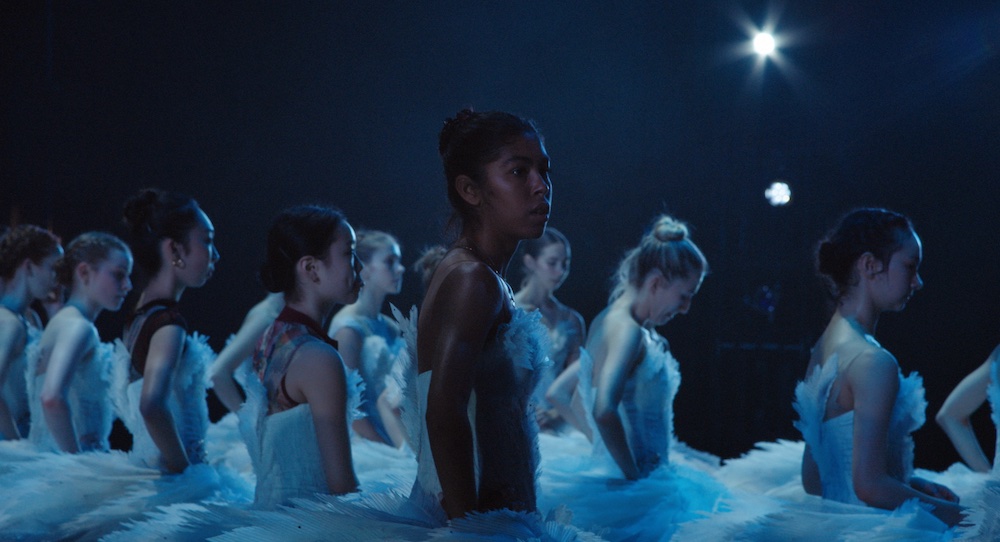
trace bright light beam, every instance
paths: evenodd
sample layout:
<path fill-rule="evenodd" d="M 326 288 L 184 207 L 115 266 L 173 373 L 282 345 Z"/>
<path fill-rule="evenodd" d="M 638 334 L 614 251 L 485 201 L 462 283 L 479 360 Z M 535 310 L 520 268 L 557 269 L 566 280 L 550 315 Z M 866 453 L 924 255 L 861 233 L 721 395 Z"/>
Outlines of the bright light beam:
<path fill-rule="evenodd" d="M 774 52 L 776 44 L 774 36 L 772 34 L 765 32 L 760 32 L 755 35 L 752 41 L 754 51 L 760 56 L 765 57 L 770 55 Z"/>

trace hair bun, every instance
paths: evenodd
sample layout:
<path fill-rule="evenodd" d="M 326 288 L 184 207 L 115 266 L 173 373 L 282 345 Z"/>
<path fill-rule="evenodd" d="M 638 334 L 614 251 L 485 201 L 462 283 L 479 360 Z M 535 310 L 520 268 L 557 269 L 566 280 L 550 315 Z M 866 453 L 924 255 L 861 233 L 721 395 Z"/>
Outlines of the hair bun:
<path fill-rule="evenodd" d="M 448 150 L 455 135 L 461 132 L 464 125 L 474 118 L 475 112 L 470 108 L 465 108 L 458 112 L 454 118 L 446 118 L 439 136 L 439 154 L 443 156 Z"/>
<path fill-rule="evenodd" d="M 688 237 L 688 229 L 685 224 L 667 215 L 661 215 L 656 221 L 653 226 L 651 234 L 654 238 L 661 242 L 682 241 Z"/>
<path fill-rule="evenodd" d="M 161 195 L 157 189 L 149 188 L 141 190 L 136 194 L 129 198 L 124 205 L 123 212 L 124 219 L 130 231 L 137 234 L 149 229 L 149 225 L 154 211 L 154 206 Z"/>

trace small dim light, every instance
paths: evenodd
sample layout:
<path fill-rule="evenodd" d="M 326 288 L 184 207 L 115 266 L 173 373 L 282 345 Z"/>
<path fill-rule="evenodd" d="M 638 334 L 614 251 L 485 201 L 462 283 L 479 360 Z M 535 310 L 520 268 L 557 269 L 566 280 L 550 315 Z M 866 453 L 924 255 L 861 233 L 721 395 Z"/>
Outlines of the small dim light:
<path fill-rule="evenodd" d="M 791 191 L 789 186 L 787 183 L 780 181 L 774 181 L 764 192 L 765 197 L 771 205 L 777 207 L 789 204 L 791 200 Z"/>

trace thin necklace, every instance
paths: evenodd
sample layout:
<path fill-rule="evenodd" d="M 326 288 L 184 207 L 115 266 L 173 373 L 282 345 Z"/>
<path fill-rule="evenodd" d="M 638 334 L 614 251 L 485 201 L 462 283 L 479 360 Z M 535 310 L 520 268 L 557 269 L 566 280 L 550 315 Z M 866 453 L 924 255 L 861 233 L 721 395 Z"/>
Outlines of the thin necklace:
<path fill-rule="evenodd" d="M 498 269 L 499 267 L 494 264 L 491 259 L 485 257 L 481 252 L 471 245 L 458 245 L 459 248 L 462 248 L 467 250 L 484 263 L 500 278 L 506 291 L 508 297 L 512 305 L 516 306 L 513 290 L 507 281 L 503 277 Z"/>
<path fill-rule="evenodd" d="M 495 273 L 499 276 L 503 277 L 502 276 L 497 265 L 489 258 L 488 258 L 477 249 L 473 246 L 469 245 L 459 245 L 459 248 L 463 248 L 469 251 L 477 258 L 483 261 Z"/>

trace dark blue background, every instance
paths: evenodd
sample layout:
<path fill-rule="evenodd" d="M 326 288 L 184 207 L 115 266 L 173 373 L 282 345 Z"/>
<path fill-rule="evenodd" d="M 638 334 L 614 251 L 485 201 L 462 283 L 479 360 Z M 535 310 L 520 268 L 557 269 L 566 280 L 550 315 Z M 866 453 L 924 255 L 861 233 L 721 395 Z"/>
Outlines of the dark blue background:
<path fill-rule="evenodd" d="M 448 211 L 435 141 L 442 120 L 462 107 L 511 110 L 536 119 L 545 134 L 554 169 L 554 224 L 573 241 L 573 271 L 558 296 L 590 319 L 603 307 L 613 266 L 657 212 L 667 211 L 689 222 L 713 269 L 689 314 L 662 328 L 681 363 L 685 380 L 676 401 L 677 436 L 694 446 L 729 457 L 760 440 L 792 436 L 791 387 L 804 371 L 807 350 L 825 325 L 829 308 L 812 270 L 812 248 L 838 216 L 856 205 L 883 205 L 911 215 L 925 244 L 924 288 L 904 313 L 884 316 L 877 336 L 907 370 L 924 374 L 931 417 L 956 382 L 984 359 L 1000 338 L 997 231 L 1000 152 L 1000 6 L 992 2 L 722 2 L 639 2 L 616 6 L 593 0 L 555 2 L 170 2 L 158 7 L 125 2 L 7 2 L 0 10 L 0 219 L 49 225 L 66 240 L 89 228 L 119 231 L 120 206 L 127 195 L 150 184 L 195 195 L 216 224 L 222 259 L 212 282 L 182 299 L 189 321 L 219 348 L 263 291 L 254 280 L 267 221 L 280 207 L 317 200 L 342 207 L 354 225 L 384 229 L 399 235 L 408 264 L 424 245 L 439 242 Z M 772 61 L 755 74 L 755 58 L 735 53 L 746 41 L 745 21 L 761 24 L 770 17 L 787 40 L 780 67 Z M 932 421 L 917 434 L 917 465 L 941 469 L 958 458 Z M 770 208 L 761 193 L 776 177 L 789 181 L 794 191 L 791 207 Z M 753 307 L 753 297 L 762 285 L 781 288 L 773 319 Z M 409 273 L 403 294 L 390 300 L 407 306 L 419 299 L 418 277 Z M 101 331 L 110 339 L 120 330 L 121 314 L 101 316 Z M 984 411 L 975 420 L 990 452 L 995 434 Z"/>

